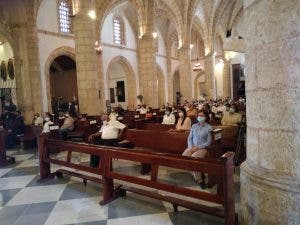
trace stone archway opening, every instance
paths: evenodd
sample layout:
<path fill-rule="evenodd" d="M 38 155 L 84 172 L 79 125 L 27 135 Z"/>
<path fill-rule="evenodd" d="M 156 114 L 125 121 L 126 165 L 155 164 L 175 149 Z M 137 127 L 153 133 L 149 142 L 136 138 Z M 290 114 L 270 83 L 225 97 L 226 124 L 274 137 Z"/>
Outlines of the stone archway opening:
<path fill-rule="evenodd" d="M 50 85 L 50 91 L 52 111 L 54 113 L 59 111 L 56 104 L 59 98 L 61 98 L 64 104 L 62 105 L 67 105 L 67 103 L 73 101 L 74 99 L 78 99 L 78 89 L 77 82 L 76 67 L 76 63 L 70 56 L 62 55 L 55 58 L 51 64 L 49 71 Z"/>
<path fill-rule="evenodd" d="M 2 104 L 4 100 L 11 100 L 18 107 L 16 82 L 15 73 L 14 54 L 13 49 L 11 45 L 4 35 L 0 34 L 0 92 L 1 106 L 3 106 L 3 104 Z"/>
<path fill-rule="evenodd" d="M 117 56 L 110 62 L 107 71 L 107 78 L 108 96 L 112 107 L 116 107 L 120 105 L 125 109 L 134 109 L 136 105 L 136 82 L 133 70 L 131 66 L 124 57 Z"/>
<path fill-rule="evenodd" d="M 204 92 L 205 94 L 205 74 L 202 70 L 202 72 L 199 72 L 196 76 L 194 80 L 194 95 L 196 99 L 199 99 L 203 94 Z"/>
<path fill-rule="evenodd" d="M 181 98 L 180 87 L 180 76 L 179 69 L 178 69 L 174 72 L 173 77 L 173 97 L 175 100 L 176 105 L 180 105 Z"/>

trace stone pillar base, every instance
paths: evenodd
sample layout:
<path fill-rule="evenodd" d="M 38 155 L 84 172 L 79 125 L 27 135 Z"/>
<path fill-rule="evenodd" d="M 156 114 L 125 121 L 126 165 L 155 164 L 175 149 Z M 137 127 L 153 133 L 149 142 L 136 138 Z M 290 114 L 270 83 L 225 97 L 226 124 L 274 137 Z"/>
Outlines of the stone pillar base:
<path fill-rule="evenodd" d="M 241 208 L 239 214 L 241 224 L 246 225 L 300 225 L 300 179 L 286 175 L 280 174 L 276 174 L 265 169 L 252 166 L 247 161 L 241 165 Z"/>

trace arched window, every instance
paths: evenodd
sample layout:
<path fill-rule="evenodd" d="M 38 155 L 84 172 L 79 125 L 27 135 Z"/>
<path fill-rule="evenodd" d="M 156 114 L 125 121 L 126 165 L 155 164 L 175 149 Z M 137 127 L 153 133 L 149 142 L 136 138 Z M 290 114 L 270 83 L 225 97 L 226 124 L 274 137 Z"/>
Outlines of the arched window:
<path fill-rule="evenodd" d="M 61 32 L 66 33 L 71 33 L 71 17 L 70 19 L 71 11 L 71 2 L 67 0 L 60 0 L 58 3 L 58 7 L 59 23 L 59 27 Z"/>
<path fill-rule="evenodd" d="M 123 20 L 118 16 L 115 16 L 113 20 L 113 35 L 114 43 L 120 45 L 125 45 L 125 29 Z"/>

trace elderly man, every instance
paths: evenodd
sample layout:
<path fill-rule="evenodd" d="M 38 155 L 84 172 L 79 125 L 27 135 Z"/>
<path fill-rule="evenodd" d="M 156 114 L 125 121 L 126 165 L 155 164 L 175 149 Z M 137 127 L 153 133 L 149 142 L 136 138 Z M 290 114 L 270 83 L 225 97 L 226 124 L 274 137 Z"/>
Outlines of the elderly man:
<path fill-rule="evenodd" d="M 89 136 L 89 142 L 92 143 L 100 145 L 113 146 L 122 136 L 125 130 L 126 126 L 126 125 L 123 124 L 116 120 L 116 116 L 114 114 L 109 117 L 109 116 L 105 114 L 101 116 L 102 124 L 103 124 L 98 132 L 93 134 Z M 100 158 L 98 156 L 92 155 L 91 154 L 91 158 L 90 165 L 93 167 L 97 167 L 99 163 Z M 95 139 L 97 138 L 95 137 L 101 137 L 99 138 Z"/>

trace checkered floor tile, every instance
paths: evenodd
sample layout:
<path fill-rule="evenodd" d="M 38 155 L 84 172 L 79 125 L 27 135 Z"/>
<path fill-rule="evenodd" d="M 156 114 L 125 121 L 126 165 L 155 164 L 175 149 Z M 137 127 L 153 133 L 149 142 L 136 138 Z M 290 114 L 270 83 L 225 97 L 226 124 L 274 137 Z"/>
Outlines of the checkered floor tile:
<path fill-rule="evenodd" d="M 39 176 L 38 157 L 36 149 L 24 150 L 18 149 L 8 150 L 8 154 L 16 157 L 16 164 L 0 168 L 0 225 L 7 225 L 75 225 L 161 225 L 218 225 L 224 224 L 224 220 L 198 212 L 179 207 L 179 211 L 175 213 L 171 204 L 141 196 L 133 193 L 127 193 L 126 197 L 119 198 L 109 204 L 104 206 L 98 205 L 102 197 L 102 189 L 101 185 L 91 182 L 84 186 L 81 179 L 65 175 L 61 178 L 48 179 L 44 181 L 39 181 Z M 167 181 L 174 184 L 183 185 L 191 188 L 200 189 L 188 172 L 166 169 L 164 168 L 159 171 L 159 179 L 162 181 Z M 126 173 L 140 175 L 140 165 L 135 163 L 130 164 L 126 161 L 119 160 L 114 162 L 114 170 Z M 79 154 L 74 157 L 74 161 L 84 164 L 89 163 L 89 156 L 84 154 Z M 239 202 L 239 177 L 238 172 L 235 174 L 237 207 Z M 55 157 L 60 158 L 65 157 L 64 152 Z M 52 171 L 59 167 L 56 166 L 51 168 Z M 207 192 L 214 191 L 214 189 L 208 189 Z"/>

